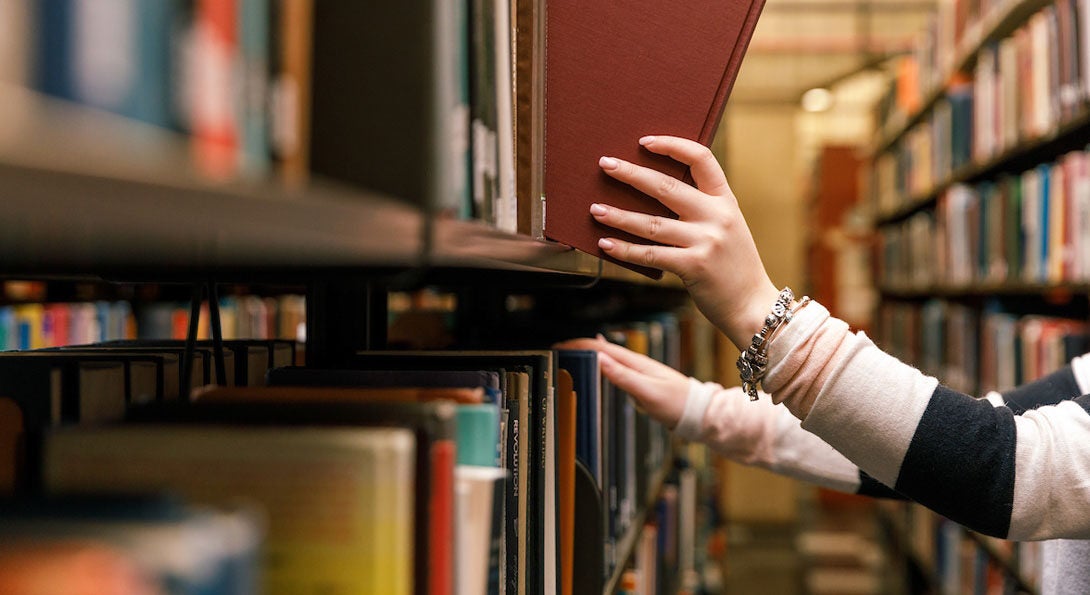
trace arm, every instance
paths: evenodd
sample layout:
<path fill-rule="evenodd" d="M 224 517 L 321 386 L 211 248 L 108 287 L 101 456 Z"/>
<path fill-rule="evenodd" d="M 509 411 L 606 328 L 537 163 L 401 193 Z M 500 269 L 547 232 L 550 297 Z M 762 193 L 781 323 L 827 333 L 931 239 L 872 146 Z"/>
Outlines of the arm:
<path fill-rule="evenodd" d="M 877 480 L 953 519 L 988 534 L 1015 539 L 1090 537 L 1090 443 L 1090 397 L 1073 399 L 1021 413 L 955 392 L 878 349 L 865 335 L 852 333 L 817 303 L 801 311 L 771 343 L 765 388 L 801 421 L 802 428 L 817 435 Z M 700 310 L 741 349 L 758 330 L 777 293 L 764 270 L 734 196 L 706 147 L 675 137 L 647 137 L 639 141 L 647 149 L 689 164 L 696 189 L 653 170 L 605 157 L 599 163 L 606 174 L 650 194 L 679 215 L 675 221 L 600 205 L 592 207 L 592 215 L 604 224 L 666 244 L 652 247 L 604 237 L 600 244 L 611 256 L 633 263 L 657 266 L 680 276 Z"/>
<path fill-rule="evenodd" d="M 802 427 L 819 435 L 879 481 L 946 516 L 983 533 L 1014 539 L 1037 539 L 1090 536 L 1090 518 L 1084 513 L 1090 501 L 1090 468 L 1090 402 L 1081 397 L 1015 414 L 1015 410 L 955 392 L 881 351 L 862 333 L 854 334 L 818 304 L 805 309 L 770 347 L 770 369 L 764 386 L 802 420 Z M 1013 394 L 1041 401 L 1056 401 L 1063 384 L 1053 376 Z M 1060 395 L 1069 400 L 1077 386 L 1069 385 Z"/>
<path fill-rule="evenodd" d="M 799 421 L 782 405 L 773 404 L 767 397 L 751 404 L 739 388 L 724 388 L 717 384 L 688 378 L 662 363 L 599 338 L 574 340 L 556 346 L 562 348 L 595 350 L 599 352 L 603 371 L 647 412 L 674 431 L 680 438 L 706 443 L 719 454 L 737 462 L 758 467 L 838 491 L 887 498 L 904 498 L 872 478 L 818 437 L 802 428 Z"/>

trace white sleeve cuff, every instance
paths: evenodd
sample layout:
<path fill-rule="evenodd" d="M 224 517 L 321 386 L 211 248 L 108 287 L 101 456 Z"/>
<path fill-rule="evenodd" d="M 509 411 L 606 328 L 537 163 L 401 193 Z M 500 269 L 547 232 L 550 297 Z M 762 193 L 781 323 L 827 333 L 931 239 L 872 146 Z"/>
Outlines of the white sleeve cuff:
<path fill-rule="evenodd" d="M 721 387 L 714 383 L 703 383 L 693 378 L 689 378 L 689 389 L 682 415 L 674 431 L 677 436 L 688 441 L 700 441 L 704 423 L 704 417 L 710 403 L 712 395 Z"/>
<path fill-rule="evenodd" d="M 782 372 L 782 363 L 790 352 L 810 338 L 830 316 L 829 311 L 819 303 L 812 301 L 801 309 L 783 328 L 770 344 L 768 350 L 769 366 L 765 376 L 766 384 L 776 384 L 769 381 Z"/>
<path fill-rule="evenodd" d="M 994 391 L 990 391 L 985 395 L 984 399 L 991 403 L 993 406 L 998 407 L 1004 406 L 1005 404 L 1002 394 L 998 392 Z"/>
<path fill-rule="evenodd" d="M 1090 394 L 1090 353 L 1073 358 L 1071 362 L 1072 370 L 1074 376 L 1081 394 Z"/>

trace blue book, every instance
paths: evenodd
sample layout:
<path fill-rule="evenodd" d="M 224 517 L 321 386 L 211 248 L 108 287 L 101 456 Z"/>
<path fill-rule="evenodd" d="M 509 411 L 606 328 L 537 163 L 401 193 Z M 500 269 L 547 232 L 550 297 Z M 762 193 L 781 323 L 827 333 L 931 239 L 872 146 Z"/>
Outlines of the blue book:
<path fill-rule="evenodd" d="M 1051 169 L 1050 164 L 1043 164 L 1037 167 L 1040 177 L 1040 190 L 1039 203 L 1040 207 L 1039 226 L 1040 232 L 1039 236 L 1040 246 L 1037 265 L 1038 281 L 1047 281 L 1048 273 L 1049 249 L 1050 240 L 1049 235 L 1050 208 L 1049 199 L 1051 183 L 1050 179 Z"/>
<path fill-rule="evenodd" d="M 588 350 L 560 350 L 559 355 L 559 366 L 571 373 L 576 394 L 576 458 L 585 465 L 601 489 L 602 479 L 600 454 L 601 428 L 601 377 L 598 365 L 597 352 Z"/>
<path fill-rule="evenodd" d="M 73 0 L 40 0 L 37 12 L 37 28 L 38 34 L 36 46 L 37 56 L 35 61 L 36 85 L 39 91 L 65 99 L 74 99 L 71 52 L 70 48 L 73 37 Z"/>
<path fill-rule="evenodd" d="M 180 80 L 180 74 L 174 66 L 177 62 L 174 57 L 175 47 L 181 34 L 179 19 L 182 9 L 182 0 L 136 1 L 136 28 L 135 37 L 137 42 L 136 79 L 123 114 L 158 126 L 171 127 L 174 122 L 172 107 L 174 102 L 174 88 Z"/>

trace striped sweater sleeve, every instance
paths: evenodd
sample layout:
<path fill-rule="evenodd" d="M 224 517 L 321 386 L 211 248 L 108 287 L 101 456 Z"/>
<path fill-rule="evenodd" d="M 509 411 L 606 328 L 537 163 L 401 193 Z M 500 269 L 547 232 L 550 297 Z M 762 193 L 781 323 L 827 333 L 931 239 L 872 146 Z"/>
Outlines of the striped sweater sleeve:
<path fill-rule="evenodd" d="M 857 466 L 818 437 L 802 428 L 799 420 L 782 404 L 773 404 L 767 394 L 751 403 L 739 387 L 724 388 L 714 383 L 701 383 L 692 379 L 682 415 L 674 433 L 685 440 L 704 442 L 721 455 L 737 462 L 758 467 L 834 490 L 877 497 L 902 499 L 903 497 L 860 470 Z"/>
<path fill-rule="evenodd" d="M 1017 411 L 954 391 L 878 349 L 863 333 L 853 333 L 818 303 L 805 307 L 770 345 L 770 364 L 764 387 L 801 422 L 801 428 L 820 437 L 874 479 L 952 519 L 982 533 L 1016 540 L 1090 537 L 1090 445 L 1090 397 L 1055 396 L 1065 385 L 1040 385 L 1034 389 L 1048 396 L 1022 397 L 1019 403 L 1049 402 L 1053 403 Z"/>

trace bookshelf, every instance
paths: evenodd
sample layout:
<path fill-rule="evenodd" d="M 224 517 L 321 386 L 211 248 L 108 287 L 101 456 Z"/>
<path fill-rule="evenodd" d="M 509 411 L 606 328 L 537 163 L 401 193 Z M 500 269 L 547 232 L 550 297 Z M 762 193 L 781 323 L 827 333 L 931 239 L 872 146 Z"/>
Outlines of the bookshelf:
<path fill-rule="evenodd" d="M 499 229 L 491 222 L 442 211 L 427 201 L 379 193 L 320 175 L 286 177 L 269 169 L 242 170 L 226 176 L 211 175 L 194 147 L 194 135 L 26 89 L 25 85 L 6 83 L 0 71 L 0 213 L 0 278 L 172 287 L 172 294 L 192 288 L 194 313 L 204 293 L 224 284 L 285 285 L 306 289 L 305 363 L 312 368 L 345 365 L 358 351 L 388 348 L 389 292 L 435 287 L 459 294 L 454 326 L 472 336 L 472 347 L 518 344 L 522 337 L 510 337 L 503 299 L 511 294 L 530 294 L 552 314 L 598 303 L 611 323 L 651 312 L 670 312 L 687 303 L 682 282 L 672 275 L 658 281 L 562 245 Z M 596 575 L 573 592 L 615 594 L 624 574 L 637 565 L 645 523 L 656 523 L 656 507 L 676 474 L 673 448 L 666 439 L 665 450 L 628 518 L 612 549 L 613 564 L 605 576 Z M 195 331 L 189 331 L 181 371 L 183 396 L 194 366 Z M 545 568 L 530 567 L 528 593 L 549 592 Z M 604 558 L 605 536 L 601 540 L 577 541 L 576 551 L 590 550 L 587 559 Z M 212 345 L 220 379 L 225 378 L 223 344 L 215 338 L 221 326 L 212 322 Z M 587 522 L 607 528 L 611 511 L 598 508 Z M 542 523 L 528 539 L 543 539 L 556 528 Z M 547 545 L 529 545 L 527 556 L 546 557 Z M 642 427 L 640 437 L 627 437 L 634 443 L 662 430 Z M 519 495 L 537 505 L 538 493 Z M 446 205 L 462 197 L 437 197 Z M 277 6 L 310 4 L 291 0 Z M 418 579 L 414 592 L 425 592 Z M 632 407 L 631 417 L 643 419 Z"/>
<path fill-rule="evenodd" d="M 1048 0 L 1005 0 L 992 5 L 989 12 L 977 20 L 970 23 L 963 32 L 961 39 L 957 41 L 952 54 L 940 57 L 935 76 L 939 83 L 916 92 L 920 96 L 918 108 L 910 113 L 891 114 L 885 121 L 880 122 L 878 137 L 873 148 L 875 154 L 884 152 L 904 136 L 911 127 L 918 124 L 944 94 L 946 84 L 954 74 L 971 70 L 981 49 L 986 45 L 1008 36 L 1025 22 L 1027 18 L 1049 4 Z"/>
<path fill-rule="evenodd" d="M 665 481 L 670 470 L 667 466 L 656 471 L 651 481 L 648 499 L 640 508 L 631 528 L 623 535 L 617 545 L 617 558 L 619 562 L 618 567 L 607 580 L 603 589 L 603 593 L 615 593 L 619 586 L 627 563 L 634 557 L 639 536 L 654 504 L 659 498 Z"/>
<path fill-rule="evenodd" d="M 963 166 L 935 185 L 932 190 L 907 197 L 901 205 L 891 210 L 878 213 L 875 221 L 878 226 L 897 223 L 922 210 L 933 207 L 939 196 L 950 187 L 959 184 L 969 184 L 993 178 L 1004 172 L 1023 170 L 1063 153 L 1083 147 L 1090 130 L 1090 111 L 1083 109 L 1077 114 L 1042 137 L 1026 141 L 1005 150 L 998 155 L 986 161 Z"/>
<path fill-rule="evenodd" d="M 1086 41 L 1070 33 L 1087 21 L 1086 9 L 1060 0 L 941 4 L 933 27 L 908 62 L 919 70 L 905 69 L 923 83 L 913 87 L 913 77 L 899 74 L 879 115 L 879 132 L 872 149 L 870 211 L 878 235 L 876 288 L 881 296 L 878 317 L 879 345 L 957 390 L 977 395 L 1010 389 L 1057 369 L 1085 349 L 1090 278 L 1082 268 L 1080 216 L 1086 183 L 1080 168 L 1090 137 L 1090 122 Z M 975 534 L 917 506 L 893 504 L 883 509 L 893 550 L 920 573 L 930 589 L 946 592 L 999 589 L 1036 594 L 1040 587 L 1037 544 L 1010 543 Z M 961 32 L 951 43 L 927 43 L 953 31 Z M 916 104 L 907 110 L 904 96 L 891 102 L 905 91 Z"/>
<path fill-rule="evenodd" d="M 305 187 L 291 188 L 270 179 L 248 179 L 216 185 L 195 174 L 187 141 L 178 134 L 109 114 L 0 85 L 0 98 L 27 106 L 25 110 L 4 110 L 0 117 L 5 133 L 0 139 L 0 175 L 6 187 L 1 211 L 6 222 L 20 224 L 4 235 L 0 268 L 6 275 L 79 274 L 105 275 L 144 270 L 183 275 L 224 271 L 258 273 L 384 267 L 463 267 L 611 280 L 681 288 L 676 276 L 660 282 L 556 243 L 500 231 L 477 221 L 430 217 L 422 210 L 395 199 L 329 181 L 311 180 Z M 135 152 L 130 138 L 139 138 Z"/>

